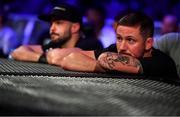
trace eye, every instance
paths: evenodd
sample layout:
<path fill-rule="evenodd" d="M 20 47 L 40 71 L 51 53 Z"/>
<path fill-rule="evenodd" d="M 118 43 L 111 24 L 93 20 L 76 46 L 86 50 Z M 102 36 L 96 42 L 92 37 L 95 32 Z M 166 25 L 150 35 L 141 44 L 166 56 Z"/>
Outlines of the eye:
<path fill-rule="evenodd" d="M 127 38 L 127 41 L 131 44 L 133 44 L 137 41 L 135 39 L 131 38 Z"/>
<path fill-rule="evenodd" d="M 58 25 L 62 24 L 62 21 L 58 20 L 53 22 Z"/>
<path fill-rule="evenodd" d="M 120 36 L 116 36 L 117 41 L 121 42 L 122 41 L 122 37 Z"/>
<path fill-rule="evenodd" d="M 56 21 L 56 24 L 61 24 L 61 22 L 60 21 Z"/>

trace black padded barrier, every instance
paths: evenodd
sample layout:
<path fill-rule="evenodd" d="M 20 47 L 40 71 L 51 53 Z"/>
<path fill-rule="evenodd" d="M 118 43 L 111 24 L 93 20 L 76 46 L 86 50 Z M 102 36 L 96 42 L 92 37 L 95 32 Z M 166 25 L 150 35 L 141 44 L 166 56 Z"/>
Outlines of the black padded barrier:
<path fill-rule="evenodd" d="M 166 78 L 156 77 L 144 76 L 136 75 L 124 74 L 115 72 L 109 73 L 96 73 L 78 72 L 64 70 L 61 68 L 60 67 L 46 64 L 39 63 L 25 62 L 10 60 L 4 59 L 0 59 L 0 75 L 27 75 L 50 76 L 58 76 L 75 77 L 93 77 L 98 78 L 96 77 L 107 78 L 119 78 L 136 79 L 149 79 L 156 80 L 173 84 L 178 85 L 180 85 L 180 81 L 172 78 Z"/>
<path fill-rule="evenodd" d="M 38 63 L 26 62 L 17 61 L 4 59 L 0 59 L 0 75 L 29 75 L 52 76 L 62 76 L 83 77 L 101 77 L 110 78 L 114 77 L 115 78 L 119 77 L 120 74 L 115 73 L 108 73 L 110 74 L 104 73 L 96 73 L 78 72 L 64 70 L 61 68 L 60 67 L 47 64 Z M 139 76 L 131 75 L 131 78 L 144 78 L 144 76 Z M 126 75 L 120 75 L 124 77 L 125 79 Z M 127 78 L 129 77 L 128 75 Z"/>
<path fill-rule="evenodd" d="M 59 67 L 42 64 L 21 62 L 5 60 L 0 58 L 0 115 L 90 115 L 99 115 L 103 116 L 108 115 L 118 115 L 151 116 L 159 115 L 164 116 L 175 116 L 180 115 L 180 86 L 153 80 L 148 79 L 136 78 L 134 79 L 130 76 L 124 76 L 115 77 L 109 78 L 110 74 L 107 78 L 102 75 L 97 77 L 85 74 L 82 78 L 79 72 L 73 77 L 73 73 L 69 71 L 71 75 L 69 76 L 67 75 L 61 76 L 61 72 L 65 72 L 66 75 L 68 71 L 64 71 Z M 29 69 L 28 73 L 25 69 Z M 20 66 L 24 67 L 22 70 Z M 41 73 L 45 73 L 41 75 Z"/>

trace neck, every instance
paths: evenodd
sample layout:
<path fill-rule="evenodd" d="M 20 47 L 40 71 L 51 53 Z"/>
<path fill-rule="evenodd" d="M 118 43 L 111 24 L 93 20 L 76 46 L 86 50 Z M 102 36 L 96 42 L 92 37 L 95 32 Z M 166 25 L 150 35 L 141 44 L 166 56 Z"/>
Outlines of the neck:
<path fill-rule="evenodd" d="M 146 51 L 143 57 L 152 57 L 152 47 L 151 49 Z"/>
<path fill-rule="evenodd" d="M 73 34 L 70 40 L 61 46 L 63 48 L 71 48 L 75 47 L 78 40 L 79 40 L 80 34 Z"/>

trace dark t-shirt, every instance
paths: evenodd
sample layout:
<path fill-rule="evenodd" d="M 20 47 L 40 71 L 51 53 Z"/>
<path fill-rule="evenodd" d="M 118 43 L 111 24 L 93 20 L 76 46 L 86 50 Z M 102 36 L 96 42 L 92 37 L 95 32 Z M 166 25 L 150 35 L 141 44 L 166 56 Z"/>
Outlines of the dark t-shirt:
<path fill-rule="evenodd" d="M 82 48 L 80 49 L 86 50 L 90 50 L 103 49 L 102 43 L 98 40 L 93 38 L 80 38 L 78 42 L 77 42 L 75 47 Z"/>
<path fill-rule="evenodd" d="M 170 57 L 159 50 L 153 48 L 152 53 L 152 57 L 146 57 L 138 59 L 140 62 L 143 68 L 143 75 L 148 76 L 157 76 L 170 77 L 175 78 L 179 77 L 177 75 L 176 67 L 174 62 Z M 117 49 L 115 44 L 110 45 L 109 47 L 102 50 L 95 50 L 95 55 L 96 59 L 98 58 L 101 53 L 106 52 L 116 52 L 117 54 Z"/>
<path fill-rule="evenodd" d="M 87 50 L 92 50 L 101 49 L 99 50 L 103 49 L 103 47 L 100 41 L 96 39 L 90 38 L 80 38 L 76 44 L 75 47 L 82 48 L 80 49 Z M 49 43 L 48 43 L 44 45 L 42 45 L 42 48 L 45 53 L 49 48 L 61 48 L 61 47 L 65 42 L 66 41 L 61 41 L 61 40 L 57 42 L 50 41 Z"/>

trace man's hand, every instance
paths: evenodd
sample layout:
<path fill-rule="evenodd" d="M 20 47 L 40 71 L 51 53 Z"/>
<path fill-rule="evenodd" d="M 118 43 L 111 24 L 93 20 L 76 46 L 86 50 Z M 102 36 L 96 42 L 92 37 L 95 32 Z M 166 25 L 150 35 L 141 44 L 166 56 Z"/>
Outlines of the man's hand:
<path fill-rule="evenodd" d="M 106 53 L 102 53 L 99 57 L 98 59 L 100 66 L 102 66 L 104 69 L 109 70 L 114 70 L 123 72 L 128 73 L 133 73 L 137 74 L 138 73 L 142 73 L 143 71 L 141 64 L 138 59 L 137 59 L 133 57 L 128 55 L 124 55 L 116 53 L 108 52 L 104 52 Z"/>
<path fill-rule="evenodd" d="M 51 64 L 52 64 L 56 65 L 61 66 L 61 62 L 63 58 L 69 55 L 70 53 L 78 51 L 81 51 L 81 49 L 77 48 L 61 48 L 63 49 L 58 48 L 57 49 L 53 49 L 48 51 L 46 55 L 48 63 Z"/>
<path fill-rule="evenodd" d="M 63 58 L 61 64 L 62 68 L 69 70 L 76 71 L 81 71 L 90 72 L 94 72 L 96 68 L 96 62 L 98 62 L 94 59 L 80 52 L 74 52 L 72 53 L 67 56 Z"/>
<path fill-rule="evenodd" d="M 37 62 L 39 58 L 43 52 L 42 51 L 41 46 L 20 46 L 20 47 L 14 50 L 11 54 L 12 58 L 16 60 L 22 61 L 26 61 Z"/>
<path fill-rule="evenodd" d="M 57 65 L 65 69 L 75 71 L 93 72 L 104 72 L 104 70 L 95 59 L 94 55 L 94 51 L 84 51 L 78 48 L 65 48 L 61 49 L 56 49 L 50 50 L 47 54 L 47 59 L 49 64 L 52 64 Z"/>

